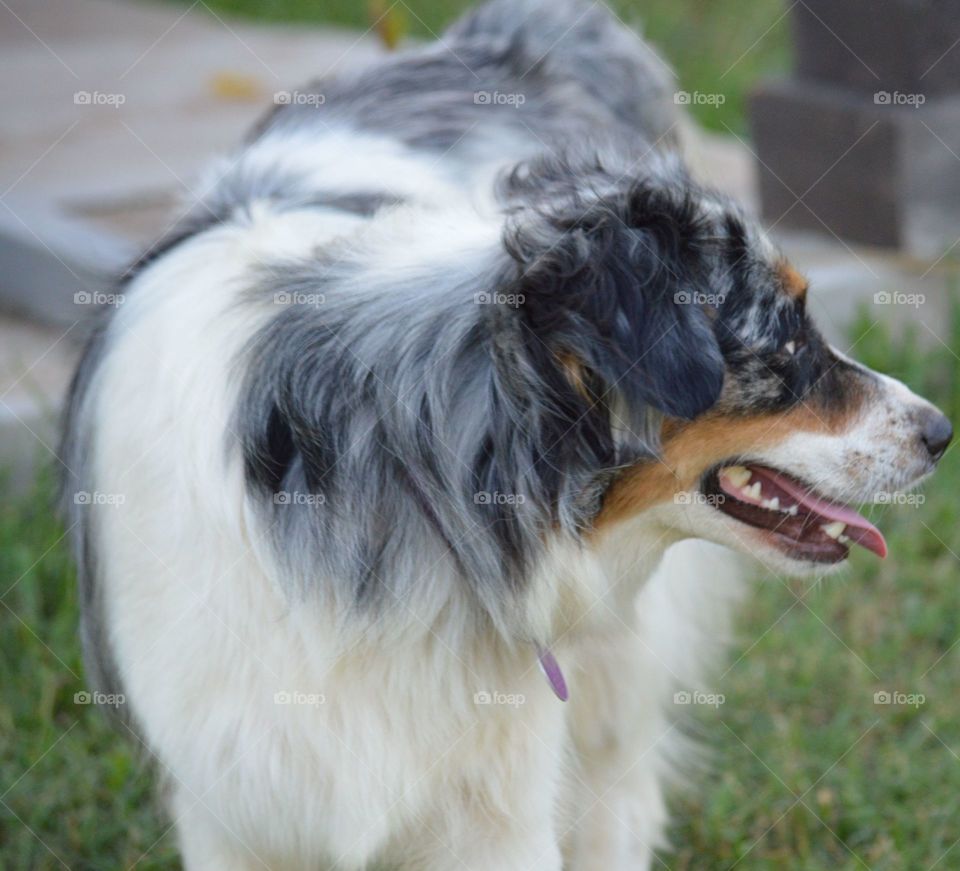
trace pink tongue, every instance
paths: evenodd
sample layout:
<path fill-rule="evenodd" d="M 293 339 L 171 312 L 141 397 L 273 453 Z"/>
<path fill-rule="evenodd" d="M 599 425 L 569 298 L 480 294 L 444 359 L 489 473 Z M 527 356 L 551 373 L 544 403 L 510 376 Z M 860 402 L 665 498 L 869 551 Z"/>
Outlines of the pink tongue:
<path fill-rule="evenodd" d="M 853 541 L 883 558 L 887 555 L 887 545 L 881 532 L 873 525 L 855 510 L 849 507 L 828 502 L 813 495 L 804 487 L 796 482 L 769 469 L 751 466 L 750 471 L 757 477 L 769 482 L 792 497 L 807 511 L 830 521 L 838 521 L 847 524 L 845 534 Z"/>

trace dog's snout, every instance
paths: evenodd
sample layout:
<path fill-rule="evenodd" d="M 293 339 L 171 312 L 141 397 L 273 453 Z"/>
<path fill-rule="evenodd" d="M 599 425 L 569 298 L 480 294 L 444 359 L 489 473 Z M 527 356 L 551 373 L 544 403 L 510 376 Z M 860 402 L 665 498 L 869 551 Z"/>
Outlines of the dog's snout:
<path fill-rule="evenodd" d="M 928 451 L 933 462 L 937 462 L 943 455 L 953 436 L 953 428 L 947 417 L 934 407 L 924 413 L 920 421 L 921 433 L 921 438 Z"/>

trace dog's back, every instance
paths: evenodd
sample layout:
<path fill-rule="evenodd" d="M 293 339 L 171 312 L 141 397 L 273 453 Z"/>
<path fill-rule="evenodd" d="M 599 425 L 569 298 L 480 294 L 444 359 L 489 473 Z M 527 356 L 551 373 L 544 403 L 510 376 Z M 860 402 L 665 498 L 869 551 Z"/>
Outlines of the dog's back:
<path fill-rule="evenodd" d="M 410 146 L 445 153 L 479 139 L 486 160 L 499 144 L 501 156 L 516 160 L 519 143 L 535 140 L 535 148 L 555 147 L 580 137 L 621 134 L 654 142 L 669 142 L 676 119 L 671 93 L 674 89 L 670 69 L 645 42 L 617 22 L 604 6 L 572 0 L 493 0 L 462 17 L 436 42 L 416 51 L 389 58 L 369 70 L 313 83 L 294 104 L 280 106 L 257 127 L 261 133 L 340 124 L 358 131 L 385 134 Z"/>

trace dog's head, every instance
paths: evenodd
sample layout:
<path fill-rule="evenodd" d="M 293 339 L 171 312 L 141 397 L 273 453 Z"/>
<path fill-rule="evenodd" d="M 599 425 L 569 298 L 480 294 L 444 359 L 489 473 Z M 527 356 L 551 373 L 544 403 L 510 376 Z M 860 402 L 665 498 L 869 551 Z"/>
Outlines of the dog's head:
<path fill-rule="evenodd" d="M 618 470 L 608 481 L 594 524 L 598 533 L 639 517 L 675 533 L 709 539 L 747 551 L 779 570 L 795 574 L 842 563 L 854 543 L 885 556 L 886 548 L 881 532 L 849 505 L 877 500 L 886 492 L 907 489 L 933 470 L 953 434 L 949 422 L 938 410 L 898 382 L 855 363 L 825 341 L 807 313 L 807 282 L 779 253 L 759 227 L 721 197 L 701 190 L 678 174 L 607 188 L 595 200 L 568 194 L 561 207 L 517 227 L 511 249 L 524 266 L 525 318 L 543 353 L 552 355 L 570 396 L 580 396 L 579 421 L 568 430 L 573 440 L 594 413 L 609 417 Z"/>

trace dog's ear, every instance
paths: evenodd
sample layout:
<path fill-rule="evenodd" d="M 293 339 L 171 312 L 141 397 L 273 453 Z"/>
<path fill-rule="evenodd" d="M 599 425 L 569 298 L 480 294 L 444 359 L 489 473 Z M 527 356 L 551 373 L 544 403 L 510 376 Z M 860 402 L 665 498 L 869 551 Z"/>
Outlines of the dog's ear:
<path fill-rule="evenodd" d="M 518 284 L 528 329 L 561 360 L 568 375 L 580 389 L 593 378 L 607 402 L 613 396 L 621 397 L 629 415 L 637 420 L 650 408 L 675 418 L 693 419 L 708 409 L 720 398 L 725 369 L 710 313 L 702 301 L 709 291 L 710 267 L 694 236 L 697 230 L 688 215 L 670 212 L 635 194 L 618 204 L 602 204 L 569 222 L 539 216 L 539 227 L 516 225 L 507 245 L 522 267 Z M 543 246 L 537 254 L 534 239 Z"/>

